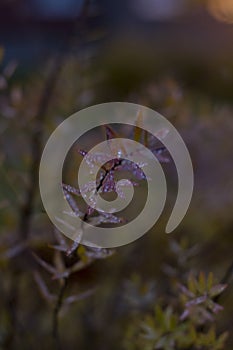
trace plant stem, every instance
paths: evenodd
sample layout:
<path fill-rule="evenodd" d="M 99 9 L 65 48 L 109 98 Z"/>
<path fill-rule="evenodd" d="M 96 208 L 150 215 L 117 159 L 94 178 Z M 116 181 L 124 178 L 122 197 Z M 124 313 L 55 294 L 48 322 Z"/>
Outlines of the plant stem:
<path fill-rule="evenodd" d="M 59 313 L 61 309 L 64 295 L 67 287 L 68 281 L 67 277 L 66 279 L 65 277 L 62 281 L 59 292 L 58 293 L 57 300 L 54 309 L 53 313 L 52 328 L 52 333 L 55 343 L 56 350 L 57 349 L 61 349 L 61 346 L 59 334 Z"/>

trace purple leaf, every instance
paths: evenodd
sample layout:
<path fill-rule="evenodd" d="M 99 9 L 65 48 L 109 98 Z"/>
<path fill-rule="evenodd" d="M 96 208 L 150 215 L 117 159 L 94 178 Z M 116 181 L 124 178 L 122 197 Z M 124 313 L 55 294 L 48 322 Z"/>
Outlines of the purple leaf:
<path fill-rule="evenodd" d="M 88 247 L 87 251 L 86 252 L 86 256 L 90 258 L 99 259 L 104 259 L 113 255 L 115 251 L 112 249 L 100 248 Z"/>
<path fill-rule="evenodd" d="M 107 140 L 119 137 L 119 135 L 108 125 L 104 125 L 106 133 L 106 138 Z"/>
<path fill-rule="evenodd" d="M 67 190 L 63 189 L 64 194 L 65 198 L 73 211 L 77 216 L 82 216 L 83 214 L 79 209 L 77 205 L 75 200 L 73 198 L 68 192 Z"/>
<path fill-rule="evenodd" d="M 139 165 L 128 160 L 123 160 L 121 164 L 118 168 L 120 170 L 128 171 L 132 173 L 138 180 L 142 180 L 147 178 L 146 177 L 143 171 L 140 166 L 142 164 L 139 164 Z M 144 164 L 143 165 L 144 167 Z"/>
<path fill-rule="evenodd" d="M 35 271 L 34 274 L 34 278 L 36 282 L 43 297 L 48 301 L 55 301 L 57 297 L 53 294 L 50 293 L 44 281 L 38 271 Z"/>
<path fill-rule="evenodd" d="M 94 293 L 96 289 L 97 288 L 93 288 L 93 289 L 88 290 L 82 293 L 76 295 L 72 295 L 68 297 L 64 300 L 64 304 L 69 304 L 74 303 L 87 298 L 94 294 Z"/>
<path fill-rule="evenodd" d="M 214 286 L 210 289 L 210 293 L 209 291 L 211 297 L 213 298 L 219 295 L 220 294 L 226 289 L 227 285 L 225 284 L 219 284 Z"/>
<path fill-rule="evenodd" d="M 207 296 L 205 295 L 198 297 L 186 303 L 186 307 L 190 307 L 195 305 L 199 305 L 203 303 L 207 300 Z"/>
<path fill-rule="evenodd" d="M 109 192 L 116 191 L 114 176 L 114 171 L 112 170 L 110 170 L 107 174 L 104 180 L 103 181 L 102 187 L 101 188 L 101 192 L 105 193 Z"/>
<path fill-rule="evenodd" d="M 64 184 L 63 182 L 62 186 L 63 190 L 64 190 L 69 193 L 80 196 L 81 194 L 79 190 L 74 187 L 70 185 Z"/>
<path fill-rule="evenodd" d="M 70 248 L 69 247 L 66 251 L 66 255 L 68 256 L 72 255 L 74 251 L 76 251 L 80 243 L 78 241 L 74 241 Z"/>

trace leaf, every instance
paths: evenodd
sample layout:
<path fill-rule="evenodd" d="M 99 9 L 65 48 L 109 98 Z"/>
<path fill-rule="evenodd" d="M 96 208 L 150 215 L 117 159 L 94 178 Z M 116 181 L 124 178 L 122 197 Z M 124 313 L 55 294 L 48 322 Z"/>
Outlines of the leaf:
<path fill-rule="evenodd" d="M 180 319 L 182 321 L 184 321 L 187 317 L 188 319 L 188 317 L 190 313 L 189 309 L 185 309 L 187 310 L 183 310 L 185 311 L 181 314 Z"/>
<path fill-rule="evenodd" d="M 7 249 L 0 257 L 6 259 L 11 259 L 22 253 L 28 246 L 28 242 L 24 242 L 22 243 L 14 244 L 11 248 Z"/>
<path fill-rule="evenodd" d="M 223 292 L 227 287 L 227 285 L 225 284 L 220 284 L 213 286 L 210 290 L 209 295 L 210 293 L 211 298 L 213 298 L 217 296 Z"/>
<path fill-rule="evenodd" d="M 88 247 L 87 251 L 86 252 L 86 256 L 90 258 L 99 259 L 105 259 L 113 255 L 116 252 L 112 249 L 100 248 Z"/>
<path fill-rule="evenodd" d="M 191 292 L 195 294 L 197 290 L 197 283 L 193 275 L 191 273 L 188 279 L 188 288 Z"/>
<path fill-rule="evenodd" d="M 171 239 L 169 243 L 170 248 L 173 253 L 177 255 L 179 255 L 182 251 L 182 249 L 179 243 L 173 239 Z"/>
<path fill-rule="evenodd" d="M 212 287 L 214 282 L 214 280 L 213 274 L 211 271 L 208 275 L 207 280 L 207 289 L 209 292 Z"/>
<path fill-rule="evenodd" d="M 71 225 L 66 221 L 58 217 L 55 217 L 56 220 L 62 224 L 67 228 L 73 231 L 75 231 L 75 227 Z"/>
<path fill-rule="evenodd" d="M 62 234 L 56 229 L 55 228 L 54 233 L 58 242 L 61 246 L 67 247 L 67 244 L 63 234 Z"/>
<path fill-rule="evenodd" d="M 140 141 L 142 133 L 143 129 L 142 131 L 143 125 L 143 116 L 142 109 L 140 109 L 137 115 L 136 121 L 135 124 L 136 127 L 134 129 L 134 140 L 138 142 Z"/>
<path fill-rule="evenodd" d="M 101 215 L 93 217 L 91 217 L 88 221 L 91 225 L 96 226 L 101 225 L 103 223 L 114 223 L 112 224 L 122 223 L 126 221 L 121 217 L 118 217 L 110 213 L 105 213 L 101 212 Z"/>
<path fill-rule="evenodd" d="M 131 172 L 138 180 L 142 180 L 146 179 L 146 177 L 142 169 L 141 169 L 145 164 L 146 163 L 140 164 L 134 163 L 128 160 L 123 160 L 120 167 L 119 166 L 119 170 L 122 170 Z"/>
<path fill-rule="evenodd" d="M 170 330 L 171 324 L 171 322 L 173 311 L 171 307 L 169 307 L 165 310 L 164 317 L 164 322 L 166 326 L 167 330 Z"/>
<path fill-rule="evenodd" d="M 57 251 L 55 251 L 54 258 L 54 263 L 55 267 L 58 272 L 64 273 L 66 269 L 62 256 L 61 252 Z"/>
<path fill-rule="evenodd" d="M 83 194 L 97 190 L 96 189 L 96 181 L 90 181 L 86 183 L 81 190 L 82 194 Z"/>
<path fill-rule="evenodd" d="M 88 206 L 87 211 L 87 215 L 90 216 L 95 212 L 95 209 L 90 206 Z"/>
<path fill-rule="evenodd" d="M 68 248 L 68 246 L 65 240 L 63 235 L 56 229 L 55 228 L 54 232 L 57 242 L 58 240 L 59 245 L 49 245 L 49 247 L 59 251 L 66 252 Z"/>
<path fill-rule="evenodd" d="M 67 248 L 60 245 L 50 245 L 49 243 L 48 247 L 50 248 L 54 248 L 52 249 L 62 252 L 66 252 L 67 250 Z"/>
<path fill-rule="evenodd" d="M 114 192 L 116 191 L 114 175 L 114 171 L 112 170 L 110 170 L 105 177 L 103 181 L 102 187 L 101 188 L 101 192 L 105 193 L 110 192 Z"/>
<path fill-rule="evenodd" d="M 214 343 L 216 339 L 216 335 L 214 327 L 211 327 L 208 333 L 208 334 L 207 338 L 209 343 L 212 344 Z"/>
<path fill-rule="evenodd" d="M 78 207 L 75 200 L 73 198 L 68 191 L 63 188 L 63 190 L 65 198 L 70 206 L 73 212 L 78 216 L 82 216 L 83 214 Z"/>
<path fill-rule="evenodd" d="M 109 154 L 107 153 L 98 152 L 94 153 L 87 153 L 85 156 L 85 161 L 89 167 L 91 169 L 97 166 L 100 168 L 101 168 L 103 164 L 107 163 L 109 159 Z M 110 158 L 112 158 L 111 156 Z"/>
<path fill-rule="evenodd" d="M 156 343 L 155 349 L 159 349 L 158 350 L 162 349 L 167 350 L 167 337 L 165 336 L 163 337 L 161 337 Z"/>
<path fill-rule="evenodd" d="M 116 187 L 116 191 L 119 197 L 123 199 L 125 199 L 125 194 L 123 190 L 124 187 L 128 187 L 132 184 L 130 180 L 126 179 L 121 179 L 123 180 L 118 181 Z"/>
<path fill-rule="evenodd" d="M 81 195 L 80 190 L 79 190 L 74 187 L 70 185 L 66 184 L 63 183 L 62 186 L 63 190 L 64 190 L 69 193 L 79 196 Z"/>
<path fill-rule="evenodd" d="M 71 247 L 66 250 L 66 255 L 69 256 L 73 254 L 77 249 L 79 247 L 80 241 L 77 241 L 77 240 L 73 242 L 71 246 Z"/>
<path fill-rule="evenodd" d="M 190 301 L 186 303 L 186 307 L 189 307 L 202 304 L 207 300 L 207 296 L 206 295 L 202 295 L 204 296 L 201 296 Z"/>
<path fill-rule="evenodd" d="M 88 258 L 86 254 L 86 249 L 83 245 L 79 245 L 78 249 L 77 250 L 78 255 L 83 262 L 86 263 L 88 262 Z"/>
<path fill-rule="evenodd" d="M 110 142 L 109 140 L 116 138 L 120 138 L 120 135 L 113 130 L 109 125 L 105 125 L 106 131 L 106 138 L 108 142 L 107 142 L 110 153 L 112 156 L 112 158 L 117 157 L 123 156 L 127 154 L 124 142 L 118 140 L 117 144 Z"/>
<path fill-rule="evenodd" d="M 35 281 L 37 284 L 42 295 L 46 300 L 52 302 L 50 301 L 55 301 L 57 297 L 56 295 L 50 293 L 46 285 L 39 272 L 37 271 L 34 272 L 34 277 Z"/>
<path fill-rule="evenodd" d="M 149 146 L 149 136 L 147 130 L 144 129 L 143 131 L 144 137 L 143 142 L 146 148 L 150 147 Z"/>
<path fill-rule="evenodd" d="M 63 271 L 60 272 L 58 270 L 52 277 L 53 280 L 63 280 L 64 278 L 68 278 L 70 276 L 70 272 L 67 270 Z"/>
<path fill-rule="evenodd" d="M 104 125 L 105 130 L 106 134 L 106 138 L 107 140 L 115 138 L 119 138 L 121 136 L 119 135 L 108 125 Z"/>
<path fill-rule="evenodd" d="M 194 298 L 195 296 L 196 295 L 183 285 L 179 284 L 178 283 L 179 288 L 183 294 L 190 298 Z"/>
<path fill-rule="evenodd" d="M 102 223 L 124 223 L 126 220 L 125 219 L 121 217 L 117 217 L 116 215 L 109 213 L 105 213 L 103 212 L 101 213 Z"/>
<path fill-rule="evenodd" d="M 158 339 L 159 335 L 157 331 L 156 333 L 156 330 L 151 327 L 146 323 L 142 323 L 141 326 L 141 328 L 144 333 L 143 335 L 142 335 L 144 339 L 153 340 L 154 340 Z"/>
<path fill-rule="evenodd" d="M 163 312 L 162 308 L 158 305 L 157 305 L 155 309 L 155 311 L 156 321 L 159 323 L 157 324 L 162 324 L 164 319 Z"/>
<path fill-rule="evenodd" d="M 199 291 L 202 295 L 206 290 L 206 281 L 204 272 L 201 271 L 199 275 L 198 286 Z"/>
<path fill-rule="evenodd" d="M 94 289 L 90 289 L 82 293 L 76 295 L 72 295 L 68 297 L 64 300 L 64 304 L 69 304 L 77 302 L 87 298 L 94 294 L 94 293 L 96 290 L 96 288 L 92 288 Z"/>
<path fill-rule="evenodd" d="M 229 335 L 229 333 L 227 332 L 225 332 L 221 334 L 218 338 L 216 342 L 216 346 L 214 350 L 219 350 L 224 349 L 224 346 L 227 339 Z"/>
<path fill-rule="evenodd" d="M 215 314 L 216 314 L 223 310 L 223 307 L 220 305 L 216 303 L 211 300 L 208 300 L 208 303 L 207 303 L 210 310 Z"/>
<path fill-rule="evenodd" d="M 91 264 L 93 260 L 91 259 L 89 259 L 85 262 L 81 260 L 76 263 L 71 267 L 69 269 L 69 273 L 72 274 L 78 272 L 82 270 Z"/>

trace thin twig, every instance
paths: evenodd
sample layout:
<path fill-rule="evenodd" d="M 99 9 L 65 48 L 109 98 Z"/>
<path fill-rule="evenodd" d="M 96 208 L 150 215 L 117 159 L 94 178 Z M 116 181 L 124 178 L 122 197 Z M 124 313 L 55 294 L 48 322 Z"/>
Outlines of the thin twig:
<path fill-rule="evenodd" d="M 54 308 L 53 315 L 52 329 L 52 333 L 55 343 L 56 348 L 59 349 L 61 348 L 60 340 L 59 335 L 59 313 L 61 309 L 66 288 L 67 288 L 68 280 L 67 278 L 64 278 L 60 287 L 59 293 L 58 294 L 56 303 Z"/>

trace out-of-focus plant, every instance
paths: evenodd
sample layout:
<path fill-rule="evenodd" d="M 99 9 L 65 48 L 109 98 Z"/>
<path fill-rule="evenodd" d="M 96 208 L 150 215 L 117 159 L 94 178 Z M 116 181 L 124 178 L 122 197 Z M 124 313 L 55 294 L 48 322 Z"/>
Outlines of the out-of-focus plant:
<path fill-rule="evenodd" d="M 54 265 L 50 264 L 35 253 L 32 254 L 39 265 L 49 273 L 52 274 L 53 279 L 58 280 L 60 287 L 60 291 L 57 296 L 51 293 L 48 289 L 42 277 L 37 270 L 34 274 L 35 280 L 38 285 L 42 295 L 50 303 L 55 303 L 53 317 L 53 332 L 54 336 L 58 341 L 58 314 L 62 306 L 70 304 L 82 299 L 90 295 L 94 292 L 94 288 L 83 293 L 66 297 L 64 295 L 69 278 L 73 274 L 85 268 L 97 259 L 102 259 L 112 255 L 115 252 L 111 249 L 106 249 L 98 247 L 84 247 L 78 240 L 69 245 L 67 239 L 62 236 L 59 232 L 55 231 L 57 243 L 50 246 L 55 250 L 53 261 Z M 93 208 L 87 205 L 84 209 L 80 207 L 80 203 L 81 194 L 80 189 L 74 187 L 68 184 L 62 183 L 64 195 L 71 208 L 69 215 L 76 215 L 82 218 L 83 222 L 86 222 L 96 226 L 107 224 L 117 225 L 123 223 L 127 218 L 117 216 L 111 213 L 105 213 L 97 209 L 95 205 L 95 196 L 97 192 L 103 194 L 116 193 L 124 198 L 124 193 L 116 185 L 119 174 L 126 172 L 131 175 L 133 185 L 138 186 L 140 181 L 145 180 L 143 168 L 147 164 L 136 164 L 122 158 L 117 158 L 107 162 L 101 167 L 97 178 L 92 183 L 88 182 L 82 190 L 82 193 L 90 193 L 93 198 Z M 142 140 L 152 151 L 158 158 L 162 162 L 169 162 L 168 158 L 163 155 L 166 150 L 165 148 L 156 146 L 156 141 L 140 128 L 136 127 L 131 133 L 134 140 Z M 89 155 L 87 151 L 79 149 L 79 154 L 84 157 L 91 171 L 93 165 L 104 163 L 106 156 L 104 153 L 100 153 Z M 105 132 L 107 140 L 121 136 L 109 126 L 105 125 Z M 136 125 L 138 125 L 142 118 L 141 112 L 136 119 Z M 161 138 L 167 135 L 166 129 L 159 132 Z M 123 186 L 128 186 L 130 180 L 125 180 Z M 121 149 L 121 152 L 123 155 L 125 150 Z M 83 233 L 86 226 L 82 226 Z"/>
<path fill-rule="evenodd" d="M 165 295 L 156 295 L 156 302 L 151 303 L 151 312 L 146 313 L 144 312 L 133 313 L 127 329 L 124 341 L 124 349 L 131 350 L 143 349 L 150 350 L 156 349 L 161 350 L 174 350 L 178 349 L 191 350 L 217 350 L 224 349 L 224 345 L 228 336 L 228 332 L 220 333 L 216 329 L 216 316 L 224 309 L 217 301 L 222 292 L 227 288 L 226 284 L 216 283 L 214 278 L 213 273 L 206 274 L 202 272 L 197 275 L 191 272 L 186 279 L 184 272 L 183 279 L 187 281 L 181 284 L 182 278 L 174 273 L 179 264 L 179 260 L 177 260 L 178 265 L 170 269 L 166 268 L 165 271 L 170 276 L 169 281 L 171 294 Z M 185 249 L 178 242 L 172 241 L 171 248 L 175 256 L 179 250 L 180 260 L 187 259 L 188 256 L 192 257 L 194 249 Z"/>

